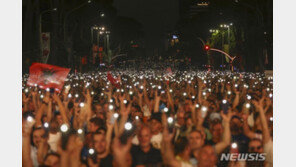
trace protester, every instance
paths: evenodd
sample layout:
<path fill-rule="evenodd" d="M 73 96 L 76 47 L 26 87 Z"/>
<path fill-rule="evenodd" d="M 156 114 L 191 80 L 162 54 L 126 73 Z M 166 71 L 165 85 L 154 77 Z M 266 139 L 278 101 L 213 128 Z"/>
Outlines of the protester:
<path fill-rule="evenodd" d="M 92 166 L 108 167 L 113 166 L 120 167 L 161 166 L 194 167 L 233 166 L 238 165 L 243 166 L 273 166 L 272 159 L 273 146 L 272 135 L 273 110 L 272 103 L 272 94 L 273 88 L 272 78 L 258 73 L 210 72 L 188 70 L 183 72 L 158 68 L 158 70 L 148 70 L 136 71 L 130 70 L 69 74 L 62 87 L 53 91 L 34 84 L 27 85 L 28 78 L 26 74 L 23 78 L 23 97 L 22 101 L 23 129 L 23 166 Z M 224 158 L 233 153 L 246 155 L 253 153 L 263 155 L 265 159 L 245 159 L 238 161 Z"/>

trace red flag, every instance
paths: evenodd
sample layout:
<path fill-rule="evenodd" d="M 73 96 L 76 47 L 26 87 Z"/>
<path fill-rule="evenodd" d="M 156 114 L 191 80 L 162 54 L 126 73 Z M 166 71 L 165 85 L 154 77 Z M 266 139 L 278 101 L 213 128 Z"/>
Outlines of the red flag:
<path fill-rule="evenodd" d="M 64 84 L 64 82 L 70 70 L 69 68 L 64 68 L 52 65 L 45 64 L 39 63 L 33 63 L 30 68 L 30 73 L 29 78 L 27 84 L 30 86 L 34 86 L 36 83 L 41 89 L 52 88 L 56 88 L 54 89 L 58 92 L 60 92 Z"/>
<path fill-rule="evenodd" d="M 118 80 L 114 78 L 113 77 L 109 71 L 107 74 L 107 78 L 111 83 L 113 85 L 117 88 L 121 87 L 120 86 Z"/>

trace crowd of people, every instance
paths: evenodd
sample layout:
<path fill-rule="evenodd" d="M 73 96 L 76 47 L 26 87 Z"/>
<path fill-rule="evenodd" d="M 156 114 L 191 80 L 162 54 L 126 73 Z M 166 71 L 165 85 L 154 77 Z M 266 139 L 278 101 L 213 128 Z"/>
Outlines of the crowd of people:
<path fill-rule="evenodd" d="M 22 164 L 26 167 L 59 167 L 88 167 L 142 167 L 146 166 L 157 167 L 165 166 L 182 167 L 212 167 L 216 166 L 227 167 L 254 167 L 258 166 L 269 167 L 273 166 L 273 107 L 272 102 L 273 82 L 272 77 L 268 77 L 261 73 L 242 73 L 224 72 L 188 71 L 147 70 L 141 71 L 127 70 L 119 71 L 113 70 L 109 72 L 96 72 L 69 74 L 61 91 L 50 88 L 42 89 L 37 85 L 29 87 L 26 83 L 29 75 L 23 75 L 22 122 Z M 231 160 L 224 158 L 231 154 Z M 246 154 L 245 158 L 239 157 Z"/>

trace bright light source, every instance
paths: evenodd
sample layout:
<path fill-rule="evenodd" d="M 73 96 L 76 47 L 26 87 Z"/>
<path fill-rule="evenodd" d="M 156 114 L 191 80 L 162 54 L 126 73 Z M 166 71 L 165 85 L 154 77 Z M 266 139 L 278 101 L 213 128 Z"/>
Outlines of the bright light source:
<path fill-rule="evenodd" d="M 168 112 L 169 109 L 166 107 L 164 108 L 164 112 Z"/>
<path fill-rule="evenodd" d="M 223 104 L 226 104 L 227 102 L 226 98 L 225 100 L 224 98 L 222 101 Z"/>
<path fill-rule="evenodd" d="M 195 99 L 195 96 L 192 96 L 192 99 Z"/>
<path fill-rule="evenodd" d="M 110 99 L 110 103 L 113 103 L 113 99 Z"/>
<path fill-rule="evenodd" d="M 44 97 L 43 93 L 42 95 L 41 93 L 40 98 L 43 99 Z"/>
<path fill-rule="evenodd" d="M 85 105 L 82 101 L 79 105 L 81 108 L 85 106 Z"/>
<path fill-rule="evenodd" d="M 273 96 L 272 92 L 271 94 L 270 92 L 269 97 L 272 98 Z"/>
<path fill-rule="evenodd" d="M 132 128 L 132 124 L 130 122 L 126 122 L 128 123 L 125 123 L 125 129 L 127 130 L 131 130 Z"/>
<path fill-rule="evenodd" d="M 82 129 L 78 129 L 77 132 L 78 134 L 82 134 L 83 132 L 83 130 Z"/>
<path fill-rule="evenodd" d="M 270 121 L 273 121 L 273 117 L 270 117 Z"/>
<path fill-rule="evenodd" d="M 78 98 L 80 96 L 77 94 L 75 94 L 75 98 Z"/>
<path fill-rule="evenodd" d="M 50 127 L 49 126 L 49 125 L 46 121 L 43 126 L 46 128 Z"/>
<path fill-rule="evenodd" d="M 237 143 L 233 143 L 232 142 L 231 147 L 235 149 L 236 147 L 237 149 Z"/>
<path fill-rule="evenodd" d="M 68 95 L 68 98 L 71 98 L 72 96 L 70 92 Z"/>
<path fill-rule="evenodd" d="M 246 103 L 246 108 L 250 108 L 251 104 L 250 106 L 250 103 Z"/>
<path fill-rule="evenodd" d="M 49 92 L 50 90 L 50 88 L 46 88 L 46 91 Z"/>
<path fill-rule="evenodd" d="M 199 104 L 196 104 L 195 107 L 198 108 L 199 108 Z"/>
<path fill-rule="evenodd" d="M 206 96 L 206 92 L 201 93 L 204 95 L 202 96 Z"/>
<path fill-rule="evenodd" d="M 128 94 L 133 95 L 133 92 L 131 91 L 128 92 L 130 93 Z"/>
<path fill-rule="evenodd" d="M 171 93 L 174 91 L 171 89 L 168 91 Z"/>
<path fill-rule="evenodd" d="M 68 126 L 66 124 L 62 124 L 60 128 L 61 131 L 63 132 L 67 132 L 68 130 Z"/>
<path fill-rule="evenodd" d="M 230 95 L 231 95 L 231 91 L 228 91 L 227 94 Z"/>
<path fill-rule="evenodd" d="M 247 99 L 250 100 L 251 100 L 251 96 L 249 95 L 247 95 Z"/>
<path fill-rule="evenodd" d="M 123 103 L 126 104 L 127 104 L 127 100 L 123 100 Z"/>
<path fill-rule="evenodd" d="M 89 154 L 92 154 L 90 155 L 94 154 L 94 149 L 90 148 L 92 149 L 89 149 Z"/>
<path fill-rule="evenodd" d="M 114 106 L 113 105 L 109 105 L 109 110 L 113 110 L 114 108 Z"/>
<path fill-rule="evenodd" d="M 143 89 L 145 87 L 141 86 L 140 85 L 140 89 Z"/>
<path fill-rule="evenodd" d="M 28 116 L 27 119 L 28 122 L 32 122 L 33 121 L 33 117 L 32 116 Z"/>
<path fill-rule="evenodd" d="M 91 95 L 94 95 L 94 93 L 95 92 L 91 91 Z"/>
<path fill-rule="evenodd" d="M 187 96 L 187 93 L 185 92 L 184 91 L 183 96 Z"/>
<path fill-rule="evenodd" d="M 135 119 L 138 120 L 139 120 L 139 116 L 135 116 Z"/>
<path fill-rule="evenodd" d="M 204 112 L 208 111 L 207 110 L 207 107 L 203 106 L 202 106 L 201 110 Z"/>
<path fill-rule="evenodd" d="M 161 89 L 163 87 L 159 86 L 158 85 L 158 89 Z"/>
<path fill-rule="evenodd" d="M 119 116 L 119 114 L 117 113 L 115 113 L 113 114 L 114 118 L 118 118 Z"/>
<path fill-rule="evenodd" d="M 169 124 L 173 123 L 173 118 L 172 117 L 168 117 L 167 120 Z"/>

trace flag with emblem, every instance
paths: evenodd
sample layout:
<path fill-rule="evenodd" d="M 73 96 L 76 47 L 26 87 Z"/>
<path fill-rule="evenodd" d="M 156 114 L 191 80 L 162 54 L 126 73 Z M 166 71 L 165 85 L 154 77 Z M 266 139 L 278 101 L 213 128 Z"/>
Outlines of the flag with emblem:
<path fill-rule="evenodd" d="M 36 84 L 42 89 L 50 88 L 54 88 L 56 90 L 54 91 L 60 92 L 64 84 L 64 82 L 67 77 L 67 76 L 70 71 L 70 69 L 68 68 L 64 68 L 52 65 L 39 63 L 34 63 L 30 66 L 29 73 L 30 73 L 29 78 L 27 84 L 30 86 L 35 86 Z"/>

